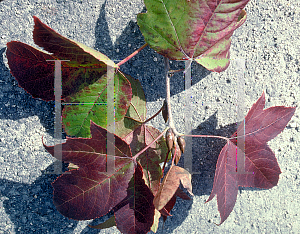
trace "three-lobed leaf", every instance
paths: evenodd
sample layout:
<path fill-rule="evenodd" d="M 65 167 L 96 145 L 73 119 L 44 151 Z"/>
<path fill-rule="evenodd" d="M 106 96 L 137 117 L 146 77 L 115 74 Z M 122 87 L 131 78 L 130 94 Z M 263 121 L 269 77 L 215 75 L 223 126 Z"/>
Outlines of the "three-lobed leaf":
<path fill-rule="evenodd" d="M 73 163 L 80 168 L 68 171 L 56 179 L 52 184 L 54 192 L 53 202 L 59 212 L 65 216 L 77 220 L 86 220 L 98 218 L 106 214 L 126 197 L 128 185 L 134 173 L 135 163 L 132 157 L 130 146 L 118 136 L 114 135 L 114 142 L 110 142 L 107 137 L 110 133 L 105 129 L 98 126 L 91 121 L 91 132 L 92 138 L 67 138 L 67 141 L 61 145 L 62 149 L 61 153 L 62 157 L 61 160 L 67 163 Z M 113 158 L 115 163 L 115 171 L 112 173 L 108 173 L 106 164 L 109 157 Z M 55 157 L 54 146 L 47 146 L 43 143 L 46 150 Z M 114 155 L 107 155 L 107 147 L 108 143 L 114 150 Z"/>
<path fill-rule="evenodd" d="M 147 9 L 147 13 L 140 13 L 137 17 L 137 22 L 146 41 L 150 47 L 160 54 L 172 60 L 193 59 L 211 71 L 222 72 L 229 66 L 229 50 L 231 42 L 231 37 L 234 31 L 244 23 L 246 19 L 246 13 L 243 9 L 250 0 L 193 0 L 189 1 L 185 0 L 175 0 L 171 1 L 165 0 L 156 1 L 150 0 L 144 0 Z"/>
<path fill-rule="evenodd" d="M 243 121 L 231 138 L 223 148 L 219 156 L 217 163 L 212 193 L 206 202 L 211 201 L 216 194 L 217 196 L 218 209 L 221 216 L 221 220 L 219 225 L 225 221 L 231 212 L 235 204 L 238 190 L 238 186 L 247 187 L 255 187 L 269 189 L 277 185 L 279 179 L 280 169 L 275 155 L 266 143 L 272 139 L 283 130 L 292 117 L 295 111 L 295 107 L 291 107 L 277 106 L 268 108 L 263 110 L 265 103 L 265 94 L 263 93 L 256 103 L 252 107 L 245 118 L 245 125 Z M 245 173 L 238 173 L 237 162 L 237 155 L 245 155 Z M 243 136 L 245 144 L 244 148 L 237 144 L 237 137 Z"/>

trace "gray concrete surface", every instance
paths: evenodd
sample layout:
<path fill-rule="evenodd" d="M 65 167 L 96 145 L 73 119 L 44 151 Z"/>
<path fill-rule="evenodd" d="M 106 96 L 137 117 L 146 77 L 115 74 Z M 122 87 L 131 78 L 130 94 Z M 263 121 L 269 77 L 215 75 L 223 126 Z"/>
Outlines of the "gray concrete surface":
<path fill-rule="evenodd" d="M 120 233 L 116 228 L 101 230 L 93 230 L 86 226 L 92 221 L 74 221 L 61 216 L 56 210 L 52 202 L 52 190 L 51 183 L 58 175 L 46 174 L 53 166 L 54 158 L 42 147 L 41 136 L 50 145 L 53 138 L 54 103 L 34 99 L 19 87 L 15 78 L 10 75 L 5 56 L 6 43 L 16 39 L 35 47 L 32 37 L 33 23 L 33 15 L 39 17 L 42 21 L 61 34 L 103 52 L 112 59 L 121 60 L 145 43 L 136 23 L 136 15 L 145 8 L 141 0 L 122 1 L 112 0 L 55 0 L 4 0 L 0 5 L 0 198 L 0 233 Z M 278 185 L 270 190 L 261 190 L 253 188 L 240 188 L 235 207 L 227 220 L 219 227 L 215 225 L 220 220 L 216 198 L 204 205 L 211 192 L 216 161 L 224 142 L 215 140 L 193 139 L 193 169 L 201 173 L 192 177 L 194 198 L 190 201 L 178 200 L 164 227 L 164 233 L 300 233 L 300 185 L 299 108 L 294 116 L 283 132 L 268 144 L 276 155 L 282 172 Z M 278 105 L 299 107 L 300 97 L 300 54 L 299 25 L 300 3 L 296 0 L 251 0 L 246 7 L 247 17 L 246 23 L 233 34 L 231 49 L 231 59 L 242 58 L 246 60 L 245 81 L 245 101 L 246 113 L 264 90 L 266 94 L 266 107 Z M 235 132 L 237 118 L 235 106 L 236 100 L 236 82 L 234 62 L 221 74 L 210 72 L 193 62 L 192 69 L 193 86 L 188 90 L 184 89 L 183 73 L 176 74 L 171 81 L 173 111 L 177 129 L 184 133 L 184 98 L 188 92 L 191 96 L 193 134 L 209 134 L 227 136 Z M 140 80 L 146 93 L 148 113 L 149 117 L 161 107 L 165 93 L 163 58 L 148 47 L 122 67 L 122 71 Z M 165 127 L 161 115 L 149 123 L 162 131 Z M 183 68 L 185 63 L 172 61 L 171 69 Z M 163 233 L 161 220 L 157 234 Z M 92 224 L 108 219 L 105 217 Z"/>

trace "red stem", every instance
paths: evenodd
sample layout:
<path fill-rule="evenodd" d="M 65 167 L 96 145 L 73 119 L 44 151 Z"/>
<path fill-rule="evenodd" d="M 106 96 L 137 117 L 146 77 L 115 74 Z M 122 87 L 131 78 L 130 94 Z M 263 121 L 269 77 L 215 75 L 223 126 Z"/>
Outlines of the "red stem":
<path fill-rule="evenodd" d="M 148 44 L 147 43 L 145 44 L 130 55 L 118 63 L 117 66 L 120 66 L 125 63 L 130 59 L 140 52 L 141 50 L 145 48 Z"/>
<path fill-rule="evenodd" d="M 191 137 L 203 137 L 212 138 L 216 138 L 223 139 L 228 141 L 229 139 L 230 138 L 220 136 L 208 135 L 184 135 L 182 136 Z"/>
<path fill-rule="evenodd" d="M 163 105 L 160 110 L 155 114 L 151 117 L 142 123 L 144 124 L 148 122 L 154 118 L 162 111 L 163 107 Z"/>

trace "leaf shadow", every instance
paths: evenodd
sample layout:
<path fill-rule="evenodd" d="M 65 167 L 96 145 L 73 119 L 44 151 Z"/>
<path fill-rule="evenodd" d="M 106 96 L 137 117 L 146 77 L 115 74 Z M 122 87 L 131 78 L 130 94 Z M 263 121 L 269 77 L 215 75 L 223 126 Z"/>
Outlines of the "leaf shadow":
<path fill-rule="evenodd" d="M 192 140 L 193 151 L 193 171 L 199 174 L 193 174 L 193 193 L 198 196 L 206 195 L 210 195 L 212 190 L 215 171 L 218 157 L 222 149 L 226 144 L 226 140 L 214 138 L 198 138 L 194 137 Z M 201 123 L 196 129 L 192 130 L 192 135 L 215 135 L 219 136 L 230 137 L 237 129 L 238 124 L 234 123 L 224 126 L 220 126 L 218 129 L 217 112 L 216 112 L 207 119 L 207 120 Z"/>
<path fill-rule="evenodd" d="M 29 184 L 16 182 L 5 179 L 0 179 L 0 196 L 3 201 L 3 205 L 5 212 L 9 217 L 14 226 L 15 233 L 74 233 L 74 230 L 78 224 L 78 221 L 67 218 L 59 213 L 53 203 L 53 188 L 51 184 L 58 176 L 57 174 L 52 174 L 53 170 L 55 167 L 53 163 L 44 170 L 41 171 L 42 175 L 36 179 L 33 183 Z M 101 233 L 101 230 L 98 230 L 87 227 L 80 233 Z M 95 220 L 98 222 L 103 222 L 110 217 L 112 213 L 111 212 Z M 67 167 L 68 164 L 63 164 L 63 172 L 68 170 Z M 88 232 L 83 232 L 84 230 L 88 230 Z M 94 225 L 94 221 L 90 224 Z"/>
<path fill-rule="evenodd" d="M 0 191 L 1 197 L 7 197 L 3 202 L 3 206 L 12 223 L 14 224 L 15 233 L 61 233 L 61 230 L 64 230 L 63 233 L 69 233 L 77 226 L 77 221 L 68 219 L 60 214 L 56 209 L 52 201 L 53 191 L 51 184 L 56 178 L 57 174 L 49 174 L 53 169 L 53 163 L 49 167 L 42 171 L 42 175 L 36 179 L 33 183 L 29 184 L 16 182 L 5 179 L 0 179 Z M 52 230 L 48 230 L 50 226 Z"/>

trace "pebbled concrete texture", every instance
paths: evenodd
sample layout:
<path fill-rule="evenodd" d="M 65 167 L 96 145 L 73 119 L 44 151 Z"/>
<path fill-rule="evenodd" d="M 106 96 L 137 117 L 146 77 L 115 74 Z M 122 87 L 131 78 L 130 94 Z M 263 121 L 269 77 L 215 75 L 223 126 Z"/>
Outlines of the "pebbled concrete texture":
<path fill-rule="evenodd" d="M 268 143 L 275 154 L 282 172 L 278 185 L 268 191 L 254 188 L 240 188 L 234 209 L 226 221 L 220 226 L 214 225 L 220 221 L 216 198 L 204 205 L 212 190 L 214 174 L 218 155 L 224 144 L 223 140 L 192 139 L 193 170 L 202 173 L 191 176 L 194 196 L 192 201 L 178 200 L 162 231 L 162 218 L 157 233 L 300 233 L 300 183 L 299 176 L 300 160 L 299 135 L 300 69 L 299 65 L 300 55 L 299 25 L 300 3 L 295 0 L 284 0 L 258 1 L 250 0 L 245 9 L 247 13 L 247 21 L 234 32 L 230 51 L 232 62 L 228 69 L 221 73 L 212 73 L 196 63 L 192 63 L 192 88 L 185 90 L 183 73 L 174 74 L 171 81 L 171 98 L 174 118 L 178 132 L 185 132 L 185 96 L 190 95 L 192 134 L 202 134 L 228 136 L 234 132 L 238 121 L 236 110 L 237 81 L 235 59 L 245 59 L 246 63 L 244 76 L 245 82 L 245 114 L 265 90 L 266 96 L 266 107 L 277 106 L 297 106 L 295 114 L 283 132 Z M 107 219 L 108 215 L 95 221 L 74 221 L 60 215 L 53 204 L 51 182 L 59 175 L 47 174 L 53 167 L 53 157 L 43 148 L 41 136 L 49 146 L 53 140 L 54 103 L 32 98 L 28 93 L 18 86 L 17 81 L 10 74 L 5 55 L 6 43 L 17 40 L 37 48 L 32 39 L 33 15 L 62 35 L 96 49 L 115 60 L 121 60 L 145 43 L 142 35 L 136 23 L 136 15 L 145 10 L 143 1 L 89 0 L 14 0 L 5 0 L 0 3 L 0 163 L 0 233 L 121 233 L 115 228 L 100 230 L 92 230 L 86 224 L 96 224 Z M 164 70 L 163 57 L 147 47 L 121 67 L 122 71 L 141 81 L 147 100 L 147 117 L 151 116 L 159 110 L 165 97 Z M 149 123 L 161 131 L 166 126 L 160 115 Z M 171 61 L 171 69 L 179 69 L 184 67 L 184 61 Z M 183 158 L 178 165 L 183 166 Z"/>

